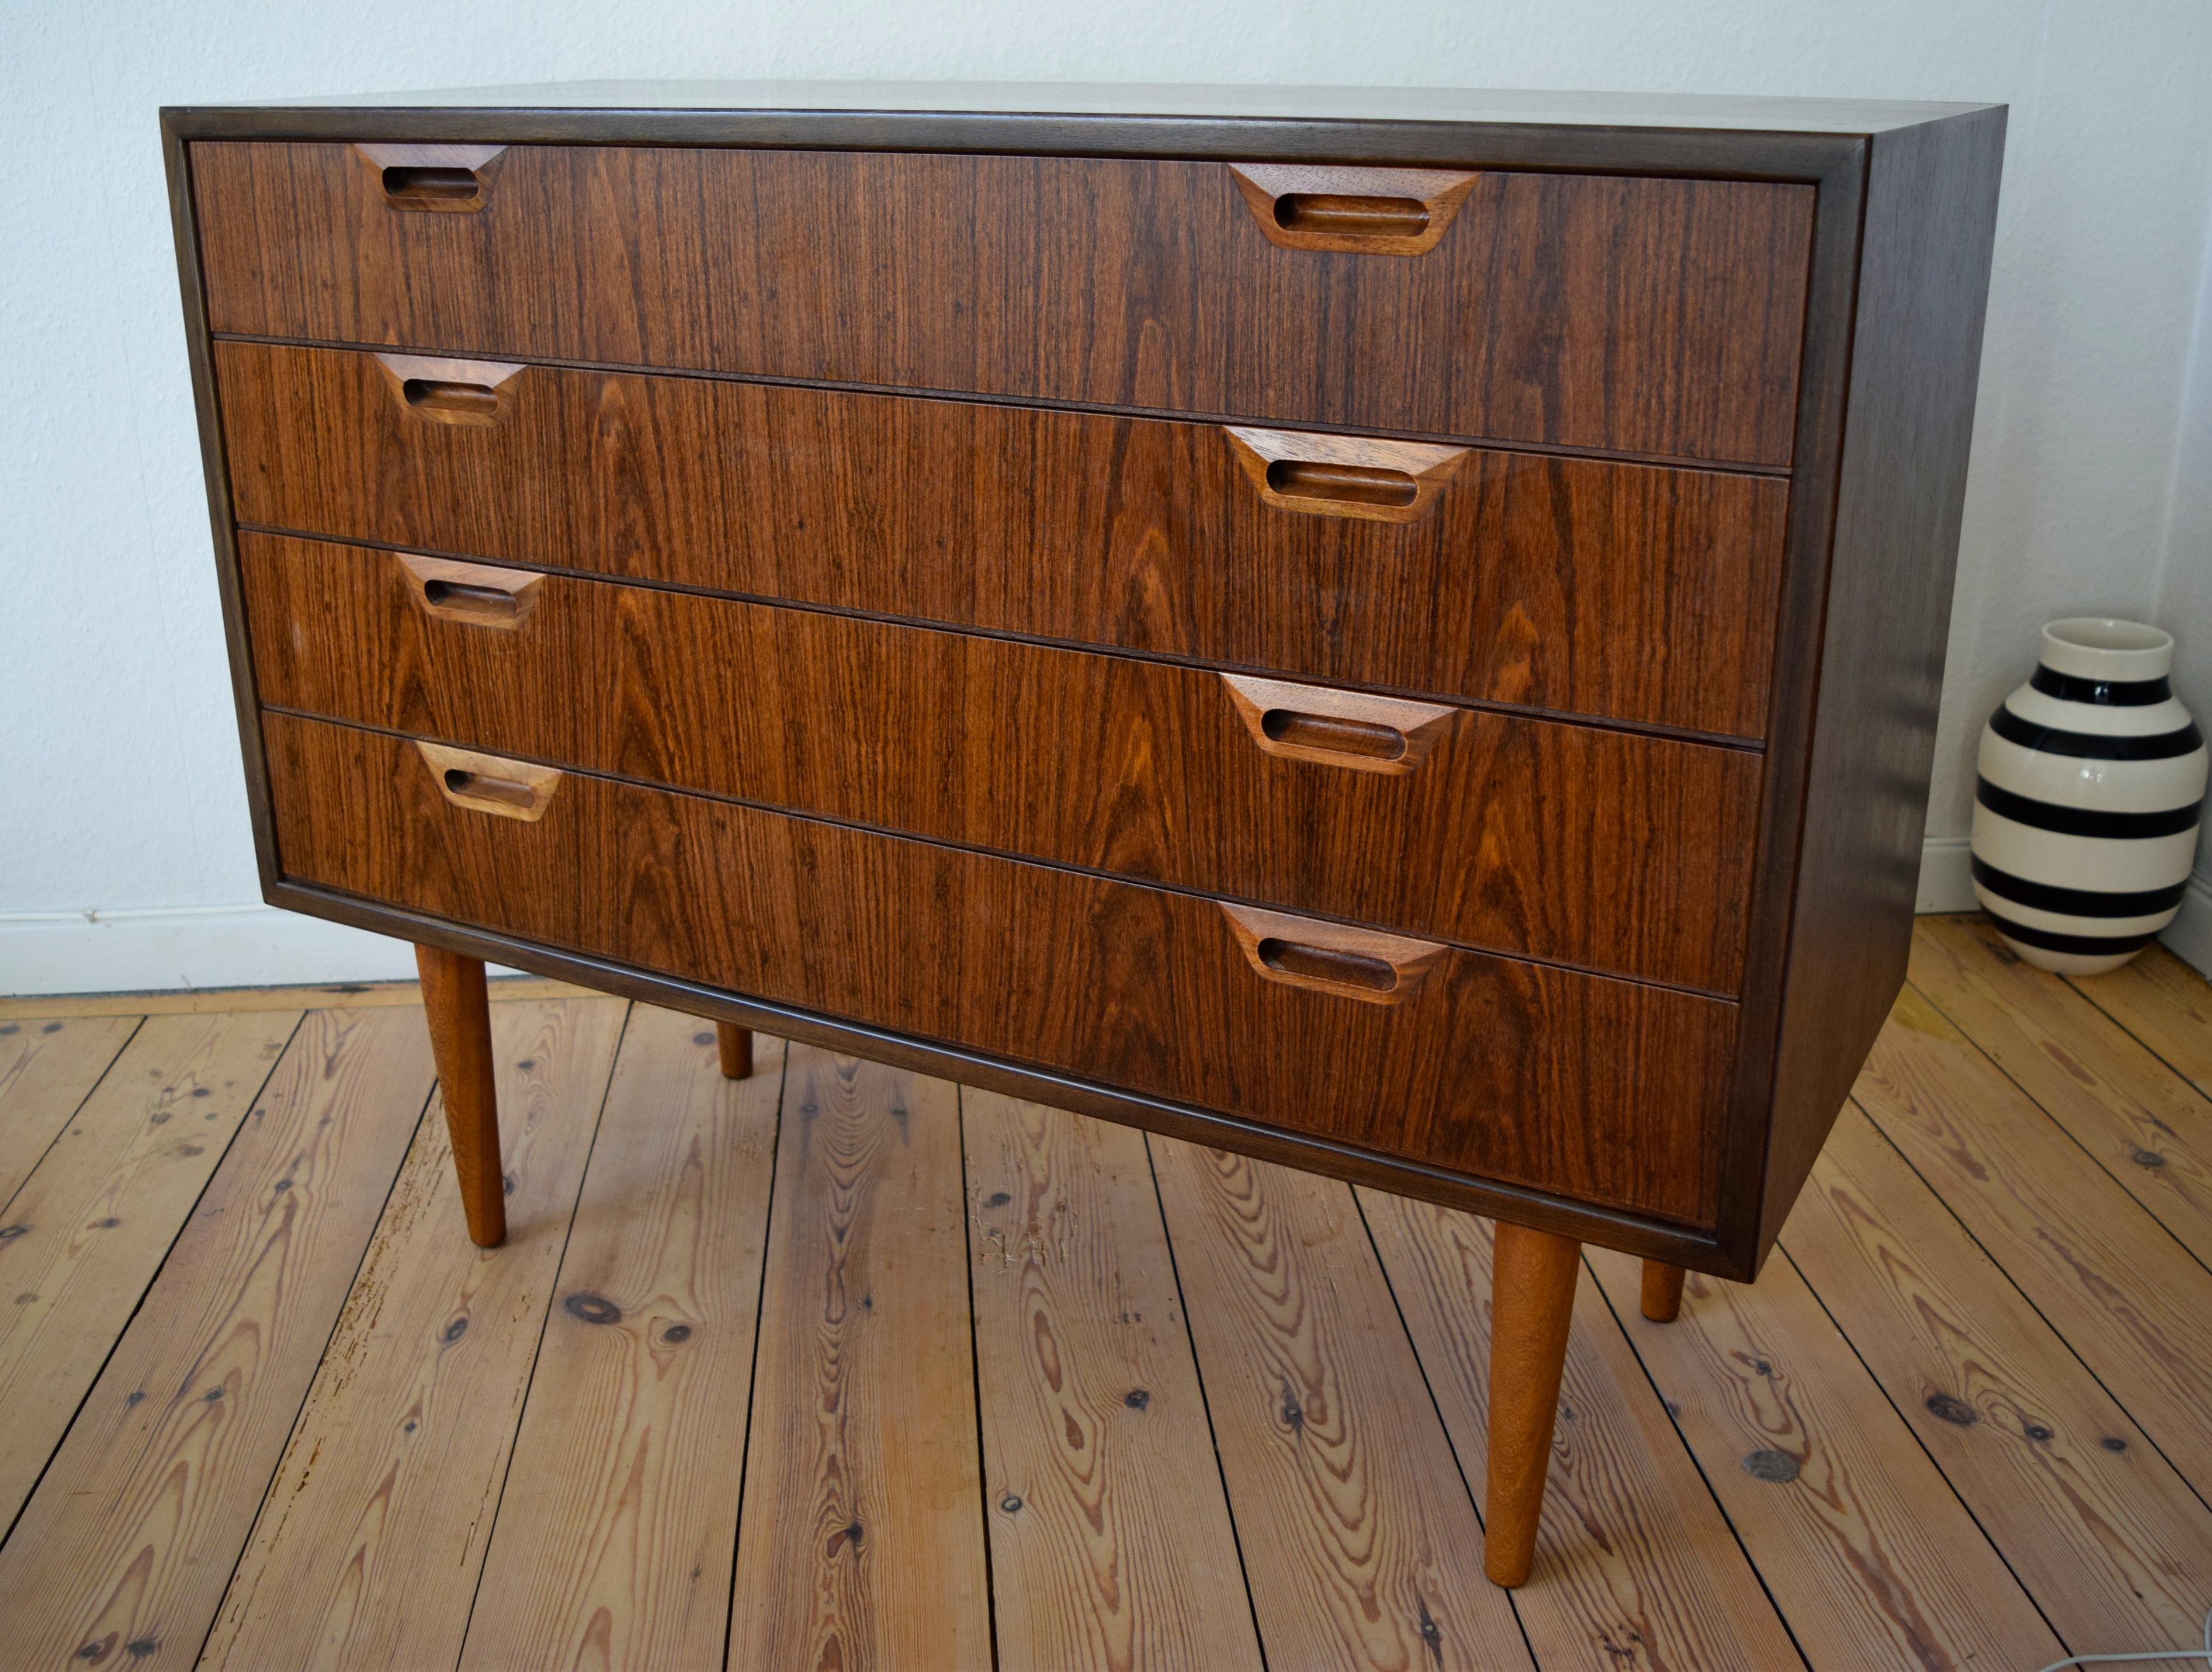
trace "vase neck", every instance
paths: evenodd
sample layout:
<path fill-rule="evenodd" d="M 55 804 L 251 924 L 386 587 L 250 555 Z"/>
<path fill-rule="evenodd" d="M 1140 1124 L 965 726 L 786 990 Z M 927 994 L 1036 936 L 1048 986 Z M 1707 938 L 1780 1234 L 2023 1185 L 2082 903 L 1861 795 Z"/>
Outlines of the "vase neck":
<path fill-rule="evenodd" d="M 2101 683 L 2137 683 L 2165 678 L 2171 668 L 2173 644 L 2171 635 L 2145 624 L 2106 618 L 2087 617 L 2056 621 L 2044 628 L 2039 658 L 2042 666 L 2064 676 Z"/>

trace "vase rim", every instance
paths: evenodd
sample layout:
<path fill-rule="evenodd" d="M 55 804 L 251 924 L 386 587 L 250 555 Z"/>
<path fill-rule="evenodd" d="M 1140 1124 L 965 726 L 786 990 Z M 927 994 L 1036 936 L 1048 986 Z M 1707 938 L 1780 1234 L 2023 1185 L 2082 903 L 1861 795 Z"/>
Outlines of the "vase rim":
<path fill-rule="evenodd" d="M 2101 617 L 2075 617 L 2051 622 L 2043 629 L 2041 662 L 2056 672 L 2101 681 L 2135 681 L 2160 678 L 2170 672 L 2174 641 L 2170 634 L 2145 623 Z"/>

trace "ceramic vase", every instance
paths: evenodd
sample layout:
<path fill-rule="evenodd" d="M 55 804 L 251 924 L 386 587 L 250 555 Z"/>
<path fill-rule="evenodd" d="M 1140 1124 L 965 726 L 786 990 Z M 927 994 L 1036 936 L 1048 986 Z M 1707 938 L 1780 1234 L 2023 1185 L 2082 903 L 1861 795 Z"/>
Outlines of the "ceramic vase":
<path fill-rule="evenodd" d="M 2193 863 L 2209 765 L 2206 742 L 2169 687 L 2173 640 L 2154 627 L 2100 617 L 2054 621 L 2043 630 L 2040 659 L 2029 681 L 2009 695 L 1987 723 L 1981 739 L 1972 842 L 1974 887 L 2007 944 L 2027 963 L 2064 974 L 2091 975 L 2119 967 L 2174 918 Z"/>

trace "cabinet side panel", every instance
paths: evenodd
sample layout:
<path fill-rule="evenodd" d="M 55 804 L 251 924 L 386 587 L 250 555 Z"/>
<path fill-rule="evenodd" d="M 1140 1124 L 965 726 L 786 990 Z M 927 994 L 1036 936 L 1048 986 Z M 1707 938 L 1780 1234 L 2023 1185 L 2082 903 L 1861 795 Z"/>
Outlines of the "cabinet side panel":
<path fill-rule="evenodd" d="M 247 798 L 259 877 L 264 897 L 279 879 L 274 829 L 269 812 L 266 767 L 234 544 L 235 529 L 208 320 L 200 252 L 201 214 L 191 167 L 192 149 L 165 110 L 161 132 L 187 350 L 204 478 Z"/>
<path fill-rule="evenodd" d="M 1906 966 L 1972 431 L 2006 114 L 1996 107 L 1876 137 L 1869 157 L 1861 273 L 1817 709 L 1813 733 L 1758 1248 L 1770 1248 L 1901 985 Z"/>

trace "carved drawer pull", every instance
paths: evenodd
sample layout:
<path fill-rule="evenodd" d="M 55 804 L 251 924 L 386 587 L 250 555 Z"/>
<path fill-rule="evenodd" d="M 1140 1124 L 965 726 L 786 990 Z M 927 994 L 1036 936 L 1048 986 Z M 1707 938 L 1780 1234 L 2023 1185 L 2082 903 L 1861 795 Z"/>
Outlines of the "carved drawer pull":
<path fill-rule="evenodd" d="M 1220 678 L 1255 744 L 1266 753 L 1284 758 L 1389 775 L 1413 772 L 1449 729 L 1458 711 L 1452 708 L 1340 690 L 1222 673 Z"/>
<path fill-rule="evenodd" d="M 507 630 L 517 629 L 533 609 L 545 578 L 541 574 L 398 552 L 393 557 L 408 578 L 410 595 L 426 613 L 439 619 Z"/>
<path fill-rule="evenodd" d="M 393 210 L 447 212 L 472 212 L 483 208 L 495 162 L 506 147 L 463 144 L 406 144 L 358 143 L 354 151 L 378 172 L 386 204 Z"/>
<path fill-rule="evenodd" d="M 526 368 L 520 363 L 407 356 L 379 352 L 375 356 L 397 398 L 410 414 L 440 423 L 487 425 L 501 422 L 512 408 L 514 391 L 507 386 Z"/>
<path fill-rule="evenodd" d="M 1471 450 L 1459 446 L 1224 426 L 1223 433 L 1243 471 L 1265 502 L 1276 508 L 1311 514 L 1410 523 L 1425 516 Z"/>
<path fill-rule="evenodd" d="M 544 817 L 563 774 L 556 769 L 418 740 L 416 745 L 445 798 L 455 807 L 533 823 Z"/>
<path fill-rule="evenodd" d="M 1270 241 L 1287 249 L 1415 256 L 1434 248 L 1480 176 L 1476 173 L 1407 168 L 1245 163 L 1227 165 L 1254 216 Z"/>
<path fill-rule="evenodd" d="M 1266 980 L 1364 1002 L 1395 1006 L 1413 996 L 1448 948 L 1436 943 L 1223 903 L 1219 905 L 1251 967 Z"/>

